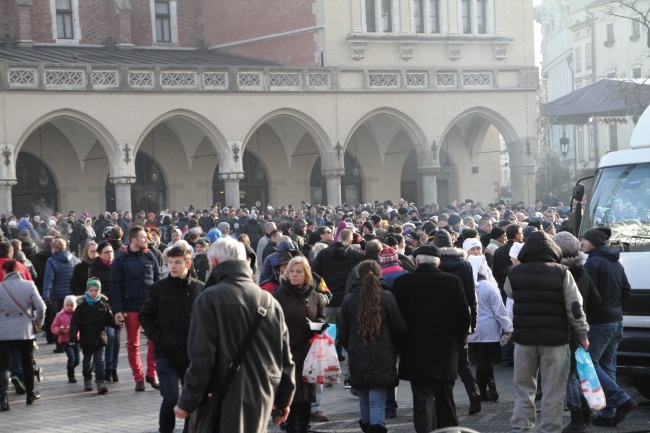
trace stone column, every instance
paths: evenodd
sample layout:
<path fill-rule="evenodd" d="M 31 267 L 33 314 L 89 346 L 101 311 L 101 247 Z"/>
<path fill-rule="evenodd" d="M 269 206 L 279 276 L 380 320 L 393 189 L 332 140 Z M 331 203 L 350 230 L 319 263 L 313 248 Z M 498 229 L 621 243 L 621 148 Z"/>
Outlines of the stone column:
<path fill-rule="evenodd" d="M 115 185 L 116 201 L 116 209 L 119 210 L 129 211 L 133 211 L 132 207 L 131 192 L 131 185 L 136 182 L 136 176 L 123 176 L 119 177 L 110 177 L 110 182 Z"/>
<path fill-rule="evenodd" d="M 511 182 L 512 202 L 515 203 L 520 200 L 524 201 L 525 205 L 533 204 L 536 199 L 535 183 L 536 177 L 535 168 L 535 164 L 528 164 L 514 165 L 510 164 L 511 174 Z"/>
<path fill-rule="evenodd" d="M 230 173 L 219 173 L 219 179 L 224 182 L 225 190 L 225 206 L 233 206 L 237 209 L 240 205 L 240 195 L 239 182 L 244 179 L 244 172 L 232 172 Z"/>
<path fill-rule="evenodd" d="M 18 46 L 28 48 L 33 46 L 34 42 L 32 38 L 31 19 L 31 9 L 33 5 L 33 0 L 15 0 L 17 17 L 15 22 L 17 33 L 16 37 Z"/>
<path fill-rule="evenodd" d="M 11 191 L 12 187 L 17 184 L 17 179 L 0 179 L 0 214 L 6 214 L 9 210 L 13 210 L 12 203 L 12 196 Z"/>
<path fill-rule="evenodd" d="M 344 169 L 329 169 L 321 171 L 322 176 L 326 179 L 327 191 L 327 205 L 337 206 L 342 203 L 341 196 L 342 198 L 341 189 L 341 177 L 344 175 L 345 171 Z"/>
<path fill-rule="evenodd" d="M 418 171 L 421 176 L 422 182 L 422 196 L 423 204 L 437 203 L 437 174 L 439 173 L 440 167 L 430 166 L 428 167 L 418 167 Z"/>

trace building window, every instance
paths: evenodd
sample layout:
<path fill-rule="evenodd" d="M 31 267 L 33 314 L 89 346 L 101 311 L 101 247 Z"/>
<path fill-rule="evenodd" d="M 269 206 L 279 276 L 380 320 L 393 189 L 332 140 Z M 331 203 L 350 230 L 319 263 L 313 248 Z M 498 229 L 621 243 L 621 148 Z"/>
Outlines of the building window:
<path fill-rule="evenodd" d="M 396 21 L 393 12 L 393 0 L 365 0 L 365 25 L 366 32 L 370 32 L 387 33 L 396 31 Z"/>
<path fill-rule="evenodd" d="M 418 33 L 441 33 L 440 26 L 440 7 L 439 0 L 413 0 L 413 8 L 415 32 Z"/>
<path fill-rule="evenodd" d="M 630 41 L 635 41 L 640 39 L 640 22 L 635 19 L 639 18 L 633 18 L 631 22 L 632 29 L 632 33 L 630 37 Z"/>
<path fill-rule="evenodd" d="M 73 22 L 73 17 L 72 0 L 56 0 L 56 17 L 57 35 L 57 39 L 74 39 Z"/>
<path fill-rule="evenodd" d="M 606 28 L 607 38 L 607 39 L 604 44 L 607 48 L 608 47 L 614 44 L 615 40 L 615 36 L 614 29 L 615 31 L 614 24 L 615 23 L 609 23 Z"/>
<path fill-rule="evenodd" d="M 581 70 L 582 61 L 581 60 L 581 48 L 579 47 L 575 49 L 574 61 L 575 65 L 575 70 L 576 72 L 580 72 Z"/>
<path fill-rule="evenodd" d="M 586 69 L 591 69 L 592 67 L 592 46 L 591 44 L 587 44 L 585 48 L 586 54 L 585 52 L 586 58 Z"/>
<path fill-rule="evenodd" d="M 171 42 L 171 14 L 170 5 L 168 1 L 155 1 L 155 12 L 156 34 L 156 42 Z"/>
<path fill-rule="evenodd" d="M 492 0 L 460 0 L 460 10 L 462 29 L 463 34 L 484 34 L 491 33 L 489 16 L 491 12 L 492 4 Z"/>

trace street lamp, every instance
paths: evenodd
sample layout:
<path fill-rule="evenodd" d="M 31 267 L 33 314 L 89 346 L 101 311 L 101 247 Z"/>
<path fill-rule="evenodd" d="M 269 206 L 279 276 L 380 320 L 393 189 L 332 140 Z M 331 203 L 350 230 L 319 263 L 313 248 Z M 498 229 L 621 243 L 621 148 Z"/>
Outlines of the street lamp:
<path fill-rule="evenodd" d="M 566 131 L 563 131 L 563 134 L 559 141 L 560 141 L 560 150 L 563 157 L 566 157 L 569 147 L 569 143 L 570 143 L 569 139 L 566 135 Z"/>

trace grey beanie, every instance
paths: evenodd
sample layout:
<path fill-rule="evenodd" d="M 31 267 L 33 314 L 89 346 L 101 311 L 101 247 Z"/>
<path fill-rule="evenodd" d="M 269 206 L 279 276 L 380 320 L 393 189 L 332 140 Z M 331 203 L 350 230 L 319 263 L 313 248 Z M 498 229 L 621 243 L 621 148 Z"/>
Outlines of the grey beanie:
<path fill-rule="evenodd" d="M 439 248 L 452 247 L 452 240 L 450 235 L 445 229 L 438 231 L 435 235 L 433 241 L 434 246 L 438 247 Z"/>
<path fill-rule="evenodd" d="M 562 251 L 562 256 L 566 258 L 571 257 L 576 257 L 579 253 L 580 247 L 580 243 L 578 239 L 569 232 L 564 231 L 557 234 L 552 237 L 553 241 L 559 246 Z"/>

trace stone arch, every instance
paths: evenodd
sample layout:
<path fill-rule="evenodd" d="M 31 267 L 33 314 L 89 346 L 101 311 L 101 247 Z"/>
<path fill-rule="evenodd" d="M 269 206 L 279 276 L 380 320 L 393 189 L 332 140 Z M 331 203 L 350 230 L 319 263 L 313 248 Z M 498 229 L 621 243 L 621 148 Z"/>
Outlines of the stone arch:
<path fill-rule="evenodd" d="M 464 111 L 456 116 L 447 126 L 442 135 L 441 143 L 443 143 L 449 132 L 460 121 L 469 117 L 476 116 L 495 126 L 503 137 L 511 157 L 518 149 L 515 147 L 519 141 L 519 136 L 510 122 L 504 116 L 493 110 L 485 107 L 477 106 Z M 485 128 L 481 125 L 477 125 L 471 134 L 473 142 L 480 133 L 476 128 Z"/>
<path fill-rule="evenodd" d="M 274 118 L 285 117 L 298 123 L 305 128 L 312 137 L 316 145 L 321 156 L 326 155 L 328 151 L 331 151 L 330 139 L 328 135 L 319 123 L 310 116 L 300 111 L 289 108 L 281 108 L 268 113 L 260 118 L 251 127 L 244 140 L 243 148 L 246 148 L 252 137 L 259 128 Z"/>
<path fill-rule="evenodd" d="M 403 112 L 390 107 L 381 107 L 367 113 L 363 116 L 351 127 L 349 132 L 346 135 L 345 144 L 344 146 L 346 149 L 354 133 L 366 122 L 370 119 L 377 116 L 383 115 L 388 117 L 400 124 L 411 140 L 415 148 L 416 152 L 430 151 L 427 146 L 427 138 L 425 134 L 418 124 L 409 116 Z"/>
<path fill-rule="evenodd" d="M 203 131 L 212 144 L 217 154 L 219 161 L 227 161 L 228 151 L 227 140 L 215 125 L 205 117 L 193 111 L 184 109 L 176 109 L 162 114 L 152 120 L 142 131 L 133 150 L 133 154 L 135 155 L 147 136 L 154 129 L 158 126 L 170 120 L 178 118 L 185 120 L 195 125 Z M 189 159 L 193 155 L 186 155 L 188 159 L 188 165 L 192 166 Z"/>
<path fill-rule="evenodd" d="M 60 109 L 46 114 L 34 120 L 30 125 L 21 135 L 16 143 L 15 150 L 16 155 L 20 152 L 27 139 L 42 126 L 58 119 L 66 119 L 77 123 L 86 128 L 95 135 L 107 156 L 111 167 L 112 172 L 121 161 L 119 146 L 112 134 L 96 119 L 82 112 L 71 109 Z"/>

